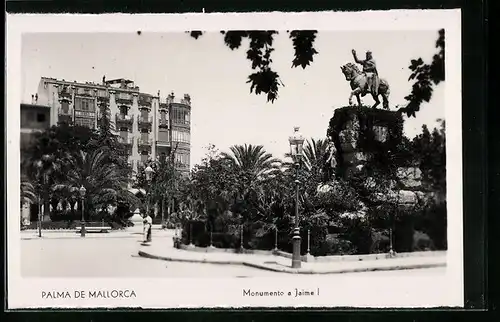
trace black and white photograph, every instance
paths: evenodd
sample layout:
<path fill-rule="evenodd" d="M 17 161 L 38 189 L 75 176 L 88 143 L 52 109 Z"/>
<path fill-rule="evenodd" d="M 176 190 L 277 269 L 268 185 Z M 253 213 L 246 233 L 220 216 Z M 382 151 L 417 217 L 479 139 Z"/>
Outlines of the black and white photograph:
<path fill-rule="evenodd" d="M 10 16 L 11 36 L 8 58 L 8 182 L 9 294 L 13 308 L 44 307 L 121 307 L 168 308 L 191 307 L 348 307 L 413 307 L 462 305 L 462 209 L 460 95 L 460 10 L 428 10 L 428 23 L 421 25 L 426 10 L 393 12 L 313 13 L 306 15 L 280 14 L 205 15 L 121 16 L 113 19 L 96 16 Z M 356 27 L 346 28 L 347 19 Z"/>

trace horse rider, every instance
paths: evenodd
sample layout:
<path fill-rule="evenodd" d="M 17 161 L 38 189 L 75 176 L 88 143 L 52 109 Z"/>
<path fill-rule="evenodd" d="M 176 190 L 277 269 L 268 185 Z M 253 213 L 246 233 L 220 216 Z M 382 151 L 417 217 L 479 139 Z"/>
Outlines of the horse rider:
<path fill-rule="evenodd" d="M 371 51 L 366 51 L 366 60 L 359 60 L 357 57 L 356 52 L 353 48 L 352 52 L 355 62 L 363 66 L 363 71 L 367 77 L 368 88 L 372 94 L 376 96 L 378 95 L 379 81 L 378 73 L 375 60 L 373 58 Z"/>

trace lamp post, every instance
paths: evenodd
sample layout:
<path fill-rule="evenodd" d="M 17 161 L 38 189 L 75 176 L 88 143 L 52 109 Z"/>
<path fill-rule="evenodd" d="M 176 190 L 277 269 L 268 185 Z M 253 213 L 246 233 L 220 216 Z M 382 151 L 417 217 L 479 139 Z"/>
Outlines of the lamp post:
<path fill-rule="evenodd" d="M 42 203 L 42 199 L 40 193 L 38 195 L 38 236 L 41 237 L 42 237 Z"/>
<path fill-rule="evenodd" d="M 299 176 L 299 170 L 303 149 L 304 138 L 299 131 L 299 127 L 294 127 L 294 133 L 289 139 L 292 159 L 293 158 L 296 170 L 296 178 L 295 183 L 296 187 L 295 194 L 295 224 L 293 236 L 293 247 L 292 264 L 292 268 L 301 268 L 301 257 L 300 253 L 301 241 L 299 223 L 299 183 L 300 185 L 298 174 Z"/>
<path fill-rule="evenodd" d="M 154 170 L 148 165 L 145 169 L 145 173 L 147 184 L 148 182 L 148 188 L 146 194 L 146 200 L 147 198 L 146 207 L 146 214 L 148 217 L 149 213 L 149 208 L 150 194 L 149 187 L 152 180 L 152 175 L 154 172 Z M 148 237 L 150 237 L 149 239 L 151 239 L 151 235 Z M 149 241 L 151 240 L 147 240 Z M 151 230 L 152 232 L 152 229 Z"/>
<path fill-rule="evenodd" d="M 394 250 L 393 231 L 395 219 L 396 216 L 397 218 L 397 214 L 399 206 L 400 200 L 400 195 L 398 190 L 397 192 L 396 205 L 395 205 L 393 213 L 391 215 L 391 220 L 389 232 L 390 243 L 389 248 L 390 246 L 389 253 L 389 257 L 395 257 L 396 254 Z"/>
<path fill-rule="evenodd" d="M 308 229 L 307 232 L 307 256 L 310 256 L 310 229 Z"/>
<path fill-rule="evenodd" d="M 42 199 L 42 194 L 45 194 L 47 187 L 47 169 L 46 167 L 48 163 L 52 161 L 51 156 L 45 153 L 40 160 L 36 163 L 38 170 L 39 177 L 41 174 L 41 186 L 40 190 L 38 194 L 39 209 L 38 214 L 38 233 L 39 237 L 42 237 L 42 222 L 43 218 L 42 207 L 43 207 L 43 211 L 47 211 L 42 205 L 45 200 L 45 195 Z"/>
<path fill-rule="evenodd" d="M 81 226 L 81 237 L 85 237 L 86 233 L 85 223 L 84 212 L 84 200 L 86 192 L 86 190 L 84 186 L 82 185 L 79 190 L 79 191 L 81 198 L 82 211 Z"/>

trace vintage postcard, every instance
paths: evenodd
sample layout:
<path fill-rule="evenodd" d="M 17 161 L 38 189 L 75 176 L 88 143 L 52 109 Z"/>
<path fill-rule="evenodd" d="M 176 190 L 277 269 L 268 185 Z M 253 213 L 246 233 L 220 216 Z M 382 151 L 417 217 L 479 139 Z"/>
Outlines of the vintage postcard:
<path fill-rule="evenodd" d="M 360 307 L 463 307 L 461 97 L 461 10 L 396 10 L 365 12 L 126 15 L 7 15 L 7 62 L 8 308 L 125 308 Z"/>

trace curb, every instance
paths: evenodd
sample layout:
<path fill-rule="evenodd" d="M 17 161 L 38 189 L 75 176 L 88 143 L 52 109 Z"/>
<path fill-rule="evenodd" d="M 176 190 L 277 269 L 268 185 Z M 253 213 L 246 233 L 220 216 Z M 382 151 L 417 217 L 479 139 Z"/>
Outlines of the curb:
<path fill-rule="evenodd" d="M 193 263 L 228 265 L 239 265 L 270 271 L 282 273 L 311 275 L 316 274 L 332 274 L 355 273 L 382 271 L 402 270 L 419 269 L 431 268 L 446 267 L 446 263 L 419 264 L 407 265 L 401 265 L 381 267 L 349 268 L 351 269 L 339 269 L 327 271 L 299 270 L 288 268 L 276 268 L 244 261 L 231 261 L 209 260 L 205 259 L 201 260 L 195 259 L 183 259 L 170 257 L 166 257 L 149 254 L 149 253 L 139 250 L 138 254 L 140 257 L 159 260 L 174 262 Z"/>

